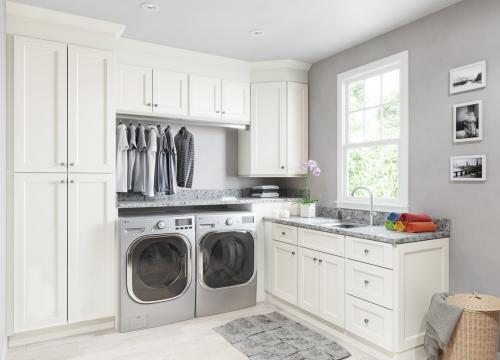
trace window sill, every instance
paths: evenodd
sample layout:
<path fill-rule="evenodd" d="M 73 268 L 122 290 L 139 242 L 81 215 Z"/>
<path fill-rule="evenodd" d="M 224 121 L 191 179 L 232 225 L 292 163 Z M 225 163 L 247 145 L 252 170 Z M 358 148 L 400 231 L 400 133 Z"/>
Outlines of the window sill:
<path fill-rule="evenodd" d="M 336 201 L 337 208 L 351 209 L 358 210 L 370 210 L 369 200 L 367 197 L 366 202 L 348 201 Z M 374 203 L 374 211 L 387 212 L 397 212 L 401 213 L 409 211 L 409 206 L 394 204 L 378 204 Z"/>

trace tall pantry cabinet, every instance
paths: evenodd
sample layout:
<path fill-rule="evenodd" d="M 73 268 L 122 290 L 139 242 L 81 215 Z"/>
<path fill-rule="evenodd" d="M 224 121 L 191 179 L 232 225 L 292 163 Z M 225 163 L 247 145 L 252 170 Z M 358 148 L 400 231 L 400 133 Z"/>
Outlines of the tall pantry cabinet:
<path fill-rule="evenodd" d="M 13 50 L 13 108 L 12 115 L 13 144 L 12 253 L 12 297 L 13 314 L 11 334 L 71 323 L 108 317 L 114 315 L 114 150 L 114 131 L 110 91 L 112 54 L 108 51 L 25 37 L 15 36 Z"/>

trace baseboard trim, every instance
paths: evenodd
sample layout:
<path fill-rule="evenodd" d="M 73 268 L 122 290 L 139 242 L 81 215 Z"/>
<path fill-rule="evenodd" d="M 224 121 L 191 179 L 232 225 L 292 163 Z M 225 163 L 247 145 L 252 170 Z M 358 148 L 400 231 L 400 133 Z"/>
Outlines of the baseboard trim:
<path fill-rule="evenodd" d="M 49 328 L 37 330 L 29 331 L 12 335 L 8 337 L 8 347 L 15 347 L 30 344 L 77 335 L 95 332 L 98 331 L 110 329 L 114 329 L 115 325 L 115 317 L 110 317 L 101 319 L 86 321 L 72 324 L 57 326 Z"/>
<path fill-rule="evenodd" d="M 275 305 L 303 320 L 308 322 L 319 329 L 345 343 L 353 346 L 373 357 L 379 360 L 426 360 L 425 352 L 422 346 L 405 351 L 401 353 L 392 353 L 378 347 L 358 337 L 352 336 L 343 329 L 324 321 L 300 309 L 296 306 L 283 301 L 266 292 L 266 300 L 270 303 Z"/>

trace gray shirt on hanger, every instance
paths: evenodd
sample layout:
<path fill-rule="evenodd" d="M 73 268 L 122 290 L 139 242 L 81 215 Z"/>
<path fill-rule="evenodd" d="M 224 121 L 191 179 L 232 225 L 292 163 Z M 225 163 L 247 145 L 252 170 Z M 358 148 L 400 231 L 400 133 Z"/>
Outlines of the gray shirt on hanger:
<path fill-rule="evenodd" d="M 133 191 L 136 192 L 144 193 L 146 189 L 146 179 L 147 157 L 147 147 L 146 140 L 145 127 L 141 125 L 137 127 L 137 150 L 136 157 L 134 165 L 133 178 Z"/>

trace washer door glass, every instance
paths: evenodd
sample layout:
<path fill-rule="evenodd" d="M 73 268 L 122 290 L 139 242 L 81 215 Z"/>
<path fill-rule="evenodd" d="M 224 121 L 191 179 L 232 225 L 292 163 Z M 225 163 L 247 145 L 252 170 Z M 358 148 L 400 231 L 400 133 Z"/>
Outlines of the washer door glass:
<path fill-rule="evenodd" d="M 127 269 L 127 282 L 129 294 L 137 301 L 142 302 L 156 302 L 171 299 L 180 296 L 190 284 L 190 246 L 186 239 L 178 235 L 164 235 L 145 237 L 139 239 L 134 242 L 129 249 Z"/>
<path fill-rule="evenodd" d="M 200 243 L 200 255 L 202 258 L 202 279 L 204 284 L 211 288 L 218 288 L 227 287 L 244 284 L 250 281 L 254 274 L 254 238 L 252 234 L 248 232 L 229 231 L 210 233 L 203 237 Z"/>

